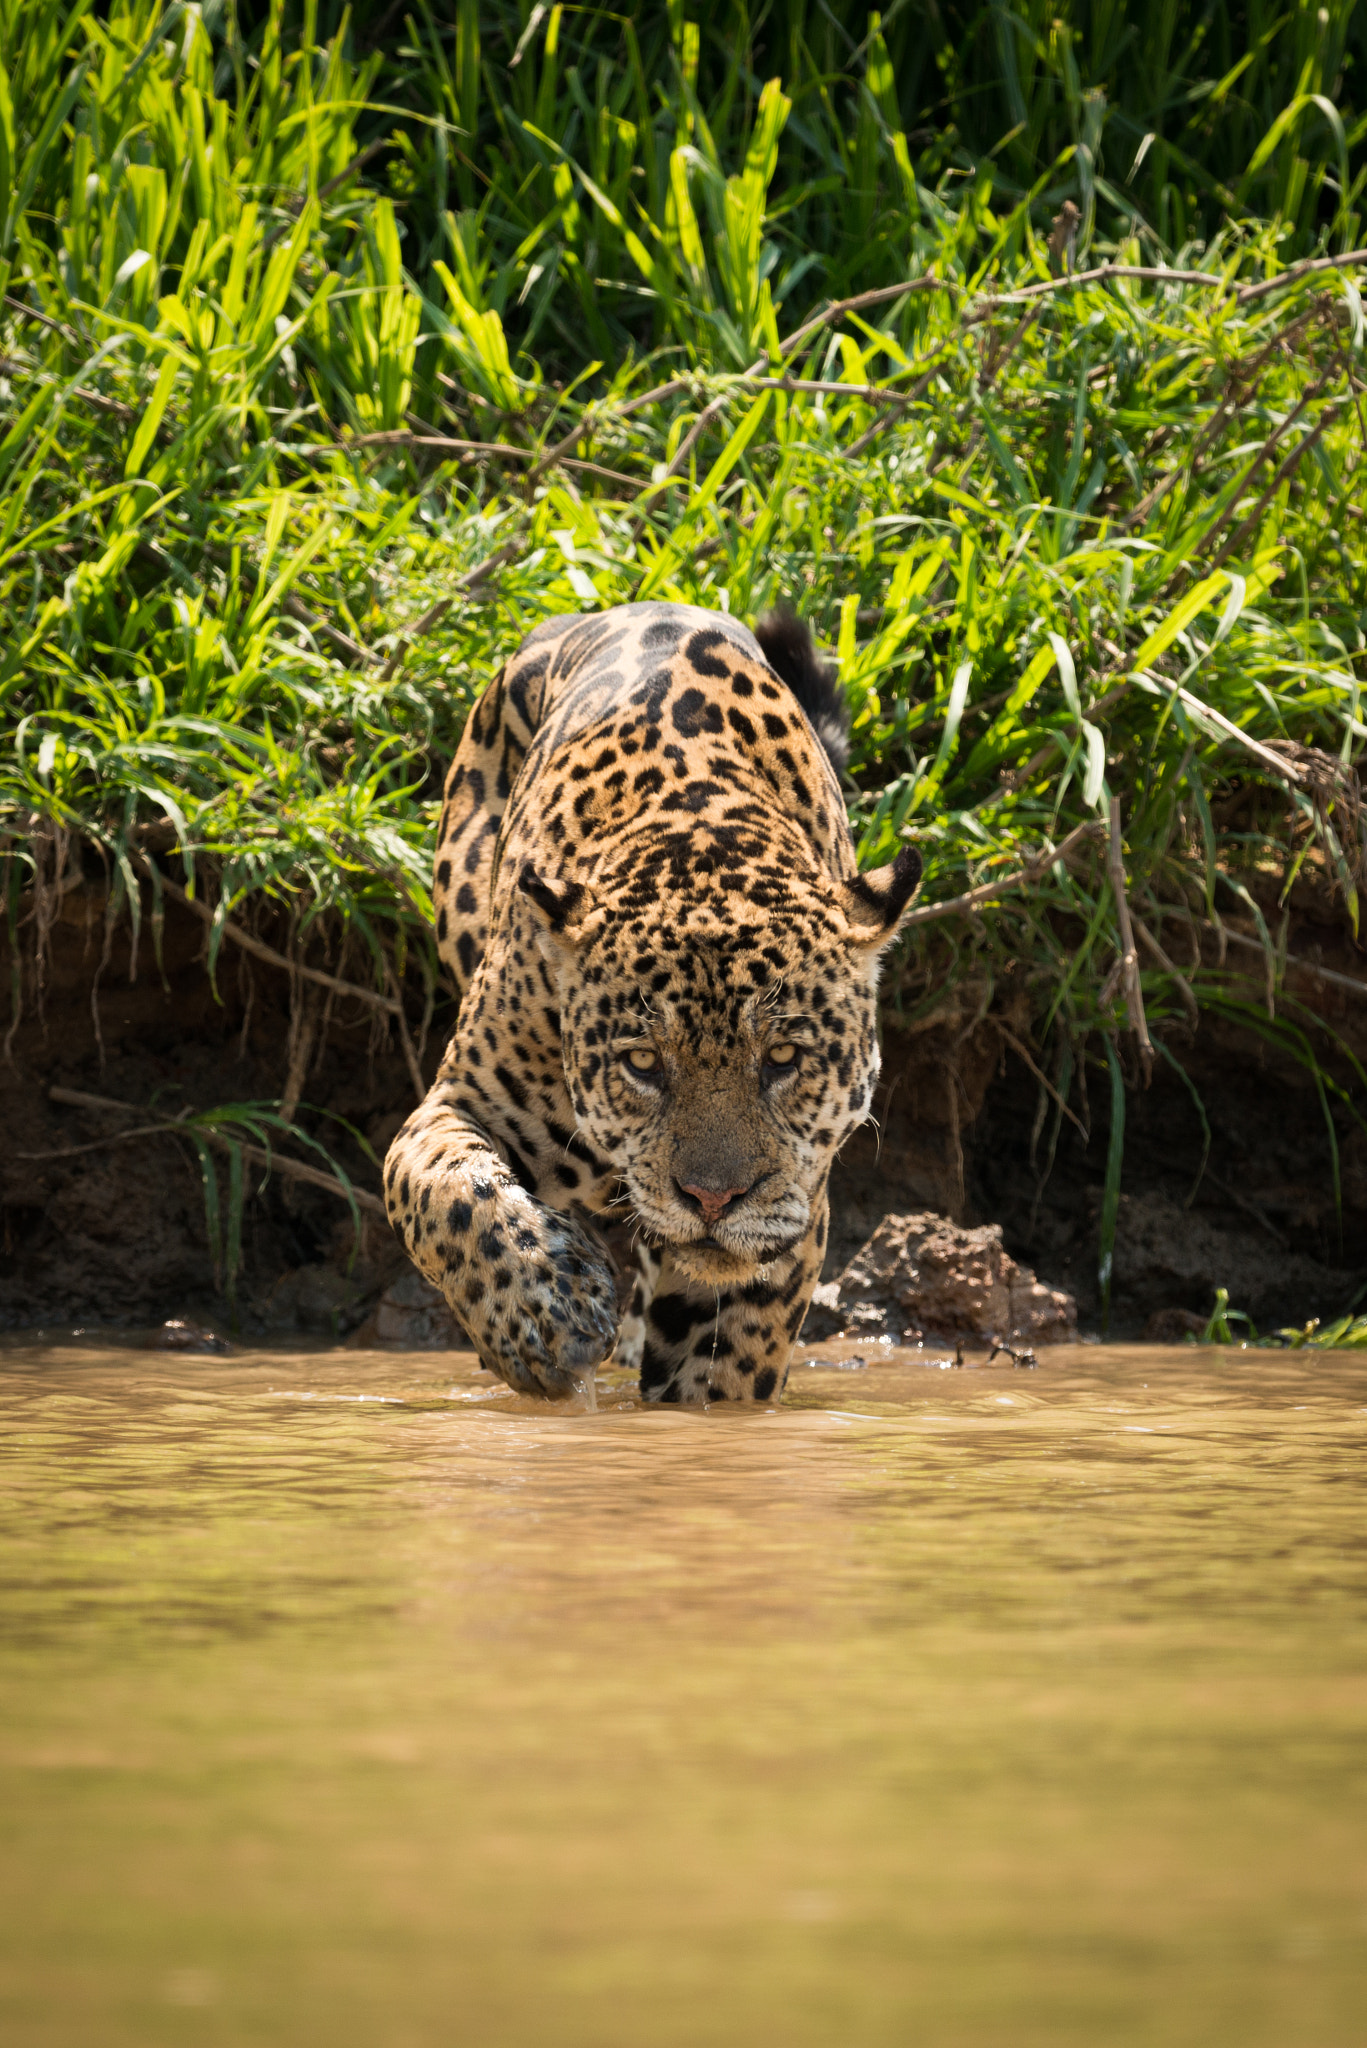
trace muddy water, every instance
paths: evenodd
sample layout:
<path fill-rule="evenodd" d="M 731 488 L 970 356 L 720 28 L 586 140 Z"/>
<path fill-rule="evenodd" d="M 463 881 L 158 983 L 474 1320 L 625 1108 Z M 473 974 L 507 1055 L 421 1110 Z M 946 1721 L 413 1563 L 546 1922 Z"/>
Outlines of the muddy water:
<path fill-rule="evenodd" d="M 248 1355 L 232 1360 L 54 1348 L 0 1352 L 0 2036 L 9 2048 L 197 2043 L 292 2048 L 865 2043 L 1335 2048 L 1367 2033 L 1367 1514 L 1363 1513 L 1367 1361 L 1355 1357 L 1083 1350 L 1045 1354 L 1039 1371 L 937 1369 L 918 1359 L 840 1346 L 797 1368 L 781 1412 L 644 1412 L 603 1376 L 596 1415 L 534 1408 L 492 1387 L 465 1356 Z"/>

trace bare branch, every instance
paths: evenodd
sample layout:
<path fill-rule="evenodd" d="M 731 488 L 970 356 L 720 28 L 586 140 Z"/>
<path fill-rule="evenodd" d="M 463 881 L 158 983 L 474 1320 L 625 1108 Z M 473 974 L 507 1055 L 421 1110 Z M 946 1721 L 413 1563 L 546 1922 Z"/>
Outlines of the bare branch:
<path fill-rule="evenodd" d="M 390 680 L 399 667 L 404 655 L 414 639 L 419 638 L 439 623 L 454 602 L 453 597 L 444 597 L 435 603 L 415 621 L 406 628 L 381 672 L 381 682 Z"/>
<path fill-rule="evenodd" d="M 393 1006 L 397 1021 L 402 1048 L 417 1102 L 422 1104 L 428 1092 L 420 1070 L 418 1059 L 399 994 L 398 984 L 391 966 L 386 961 L 386 979 L 394 999 Z"/>
<path fill-rule="evenodd" d="M 508 443 L 476 441 L 434 434 L 422 434 L 407 430 L 392 430 L 351 437 L 339 444 L 317 444 L 317 451 L 312 447 L 291 452 L 335 452 L 337 445 L 344 450 L 365 447 L 427 448 L 473 458 L 482 455 L 534 463 L 538 473 L 550 464 L 537 462 L 535 450 Z M 590 462 L 560 456 L 560 466 L 579 470 L 627 485 L 634 491 L 640 490 L 641 479 Z"/>
<path fill-rule="evenodd" d="M 169 1124 L 162 1122 L 139 1126 L 128 1131 L 81 1144 L 36 1151 L 16 1150 L 11 1156 L 27 1161 L 40 1162 L 78 1157 L 120 1143 L 151 1135 L 165 1135 Z M 88 1098 L 93 1102 L 101 1098 Z M 128 1106 L 129 1113 L 133 1113 L 132 1107 Z"/>
<path fill-rule="evenodd" d="M 1293 970 L 1327 985 L 1367 999 L 1367 978 L 1356 978 L 1289 954 L 1285 957 L 1283 978 Z M 1226 943 L 1257 952 L 1266 960 L 1266 949 L 1261 940 L 1241 933 L 1225 925 L 1218 927 L 1210 921 L 1191 918 L 1188 912 L 1188 920 L 1199 929 L 1214 933 Z"/>
<path fill-rule="evenodd" d="M 1223 287 L 1226 281 L 1217 275 L 1201 271 L 1117 264 L 1106 264 L 1088 271 L 1071 273 L 1016 290 L 995 295 L 987 304 L 1001 305 L 1025 302 L 1077 286 L 1105 281 L 1114 278 L 1131 278 L 1143 281 L 1196 284 Z"/>
<path fill-rule="evenodd" d="M 382 136 L 366 146 L 338 173 L 319 188 L 316 196 L 319 206 L 350 181 L 379 152 L 390 145 L 390 137 Z M 264 237 L 261 245 L 263 252 L 270 249 L 288 230 L 289 222 L 279 224 Z M 284 202 L 286 210 L 296 219 L 302 212 L 307 201 L 307 194 L 299 194 Z"/>
<path fill-rule="evenodd" d="M 71 387 L 70 394 L 96 409 L 118 417 L 123 423 L 134 418 L 133 407 L 83 386 Z M 38 373 L 38 366 L 22 363 L 8 357 L 0 357 L 0 374 L 33 379 Z M 49 371 L 53 383 L 60 381 Z"/>
<path fill-rule="evenodd" d="M 5 292 L 2 302 L 12 310 L 57 334 L 71 346 L 79 346 L 79 339 L 71 329 L 59 321 Z"/>
<path fill-rule="evenodd" d="M 222 1152 L 237 1151 L 247 1160 L 279 1175 L 320 1188 L 373 1214 L 388 1216 L 383 1200 L 372 1193 L 353 1185 L 350 1189 L 335 1177 L 280 1153 L 270 1152 L 202 1125 L 193 1125 L 193 1134 Z M 135 1116 L 147 1113 L 131 1104 L 53 1085 L 48 1091 L 49 1099 L 58 1104 L 100 1112 Z M 36 1159 L 65 1157 L 145 1135 L 191 1135 L 184 1122 L 167 1118 L 157 1125 L 147 1125 L 89 1145 L 62 1149 L 46 1154 L 19 1155 Z"/>
<path fill-rule="evenodd" d="M 1304 787 L 1307 779 L 1294 763 L 1261 743 L 1220 712 L 1197 697 L 1187 689 L 1173 684 L 1164 678 L 1154 678 L 1146 671 L 1147 680 L 1156 681 L 1195 714 L 1213 724 L 1224 734 L 1242 745 L 1265 768 L 1293 786 Z"/>
<path fill-rule="evenodd" d="M 1036 1062 L 1029 1051 L 998 1017 L 992 1016 L 988 1020 L 1028 1067 L 1064 1115 L 1068 1117 L 1082 1135 L 1085 1144 L 1088 1140 L 1089 1131 Z"/>
<path fill-rule="evenodd" d="M 380 681 L 389 681 L 398 670 L 412 642 L 434 628 L 445 615 L 455 601 L 453 594 L 439 599 L 415 621 L 403 630 L 381 673 Z M 499 549 L 456 579 L 455 593 L 468 594 L 521 550 L 524 544 L 522 537 L 518 536 L 502 545 Z"/>
<path fill-rule="evenodd" d="M 1235 304 L 1240 307 L 1253 302 L 1305 277 L 1367 263 L 1367 249 L 1360 249 L 1336 256 L 1308 259 L 1294 265 L 1270 279 L 1243 288 L 1236 293 Z"/>
<path fill-rule="evenodd" d="M 1116 908 L 1121 940 L 1121 973 L 1130 1025 L 1135 1034 L 1146 1081 L 1151 1080 L 1153 1053 L 1144 1007 L 1132 924 L 1126 891 L 1122 849 L 1120 800 L 1117 795 L 1110 798 L 1107 866 Z"/>
<path fill-rule="evenodd" d="M 1159 966 L 1176 985 L 1193 1030 L 1197 1028 L 1199 1021 L 1199 1006 L 1189 981 L 1176 966 L 1158 940 L 1138 916 L 1131 910 L 1131 917 L 1136 934 Z"/>
<path fill-rule="evenodd" d="M 650 405 L 695 387 L 697 380 L 691 376 L 674 379 L 618 406 L 610 412 L 595 406 L 587 408 L 576 427 L 537 459 L 526 480 L 529 490 L 546 470 L 563 460 L 567 453 L 605 419 L 623 419 Z"/>
<path fill-rule="evenodd" d="M 1002 794 L 1013 794 L 1027 785 L 1061 748 L 1057 740 L 1050 740 L 1042 745 L 1021 769 L 1001 777 L 999 787 Z M 1127 677 L 1087 707 L 1086 715 L 1090 721 L 1103 716 L 1120 702 L 1131 686 L 1132 677 Z"/>
<path fill-rule="evenodd" d="M 1083 841 L 1097 836 L 1103 829 L 1098 821 L 1087 821 L 1075 828 L 1055 850 L 1042 849 L 1033 861 L 1010 875 L 985 883 L 952 899 L 914 908 L 902 918 L 900 929 L 904 930 L 946 917 L 977 909 L 1003 894 L 1038 880 L 1057 862 L 1065 859 Z"/>
<path fill-rule="evenodd" d="M 921 397 L 941 368 L 948 350 L 943 348 L 909 390 L 895 394 L 893 403 L 881 411 L 845 452 L 846 460 L 855 457 L 888 425 L 896 420 L 907 408 Z"/>
<path fill-rule="evenodd" d="M 1307 436 L 1289 452 L 1274 474 L 1252 510 L 1228 538 L 1208 566 L 1208 573 L 1222 566 L 1226 559 L 1241 546 L 1256 528 L 1270 502 L 1282 483 L 1314 446 L 1348 400 L 1344 398 L 1333 401 Z"/>
<path fill-rule="evenodd" d="M 463 593 L 471 590 L 520 552 L 526 543 L 520 535 L 504 544 L 491 555 L 460 576 L 456 581 L 456 589 Z"/>
<path fill-rule="evenodd" d="M 318 637 L 325 639 L 351 662 L 366 665 L 374 663 L 378 658 L 376 654 L 316 615 L 291 592 L 281 599 L 281 609 Z"/>
<path fill-rule="evenodd" d="M 363 986 L 348 982 L 320 970 L 290 960 L 228 917 L 218 922 L 221 933 L 241 949 L 288 974 L 297 976 L 344 996 L 355 998 L 391 1015 L 399 1014 L 399 1003 Z M 213 925 L 217 920 L 215 911 L 192 895 L 159 869 L 158 876 L 163 889 L 206 924 Z M 151 876 L 151 864 L 145 855 L 134 853 L 132 859 L 143 875 Z"/>
<path fill-rule="evenodd" d="M 1197 551 L 1208 546 L 1233 516 L 1239 502 L 1259 469 L 1343 365 L 1344 357 L 1340 351 L 1321 376 L 1303 394 L 1294 408 L 1267 437 L 1226 499 L 1224 508 L 1195 543 L 1174 572 L 1165 581 L 1165 588 L 1178 576 L 1191 573 L 1191 559 Z M 1315 435 L 1300 446 L 1300 453 L 1309 447 L 1332 416 L 1332 407 L 1323 417 Z M 1231 539 L 1209 567 L 1219 567 L 1234 544 Z M 1255 516 L 1259 516 L 1268 499 L 1266 494 L 1255 510 Z M 1248 524 L 1246 519 L 1236 532 L 1234 539 L 1241 537 Z"/>
<path fill-rule="evenodd" d="M 856 384 L 827 380 L 810 380 L 791 377 L 773 377 L 747 373 L 741 381 L 751 388 L 780 390 L 795 393 L 807 393 L 860 399 L 870 403 L 897 404 L 903 402 L 908 394 L 896 391 L 889 385 Z"/>
<path fill-rule="evenodd" d="M 779 342 L 779 356 L 787 356 L 803 341 L 819 330 L 844 318 L 846 314 L 922 291 L 940 291 L 956 296 L 963 291 L 957 283 L 936 277 L 921 277 L 868 291 L 830 304 Z M 766 366 L 762 358 L 754 367 L 757 372 Z"/>

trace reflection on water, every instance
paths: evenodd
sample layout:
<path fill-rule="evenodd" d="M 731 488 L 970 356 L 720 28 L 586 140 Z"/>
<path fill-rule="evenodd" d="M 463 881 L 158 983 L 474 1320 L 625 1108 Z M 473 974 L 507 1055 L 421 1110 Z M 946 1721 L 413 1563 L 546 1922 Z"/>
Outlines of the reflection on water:
<path fill-rule="evenodd" d="M 0 2033 L 8 2047 L 137 2048 L 183 2042 L 291 2048 L 887 2043 L 969 2048 L 1359 2044 L 1367 2005 L 1367 1859 L 1363 1858 L 1367 1361 L 1358 1356 L 1079 1349 L 1041 1354 L 1040 1371 L 934 1369 L 915 1354 L 845 1344 L 804 1354 L 780 1412 L 641 1410 L 625 1384 L 599 1374 L 596 1412 L 536 1407 L 489 1383 L 466 1355 L 252 1354 L 230 1359 L 28 1347 L 0 1351 Z"/>

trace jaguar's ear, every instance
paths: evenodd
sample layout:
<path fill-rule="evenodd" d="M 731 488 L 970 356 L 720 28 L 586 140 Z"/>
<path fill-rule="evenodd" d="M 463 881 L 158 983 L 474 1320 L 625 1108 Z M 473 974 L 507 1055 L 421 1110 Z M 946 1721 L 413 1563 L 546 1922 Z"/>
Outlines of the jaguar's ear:
<path fill-rule="evenodd" d="M 921 878 L 922 864 L 919 852 L 905 846 L 889 865 L 857 876 L 846 887 L 844 893 L 845 914 L 859 943 L 880 949 L 895 936 L 900 918 L 913 899 Z"/>
<path fill-rule="evenodd" d="M 524 864 L 518 879 L 520 888 L 536 907 L 542 922 L 542 936 L 562 947 L 573 946 L 576 935 L 575 929 L 589 906 L 586 892 L 581 885 L 561 878 L 547 878 L 540 875 L 534 865 L 529 862 Z"/>

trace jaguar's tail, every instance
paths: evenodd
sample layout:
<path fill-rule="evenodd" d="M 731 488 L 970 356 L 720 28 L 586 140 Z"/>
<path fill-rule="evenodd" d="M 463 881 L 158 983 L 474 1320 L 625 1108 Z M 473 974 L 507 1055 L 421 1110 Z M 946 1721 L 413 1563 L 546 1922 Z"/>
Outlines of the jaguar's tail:
<path fill-rule="evenodd" d="M 810 721 L 838 775 L 844 772 L 849 758 L 849 712 L 835 662 L 823 657 L 818 651 L 809 625 L 786 602 L 769 611 L 754 627 L 755 636 L 770 667 L 790 689 Z"/>

